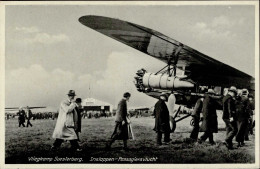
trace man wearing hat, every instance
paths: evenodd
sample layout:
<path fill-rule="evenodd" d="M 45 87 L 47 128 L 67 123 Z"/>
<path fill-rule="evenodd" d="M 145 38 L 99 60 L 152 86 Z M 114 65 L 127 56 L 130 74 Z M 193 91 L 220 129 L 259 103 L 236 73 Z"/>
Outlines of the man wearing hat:
<path fill-rule="evenodd" d="M 69 140 L 71 144 L 71 149 L 74 151 L 82 151 L 82 149 L 80 149 L 78 142 L 77 143 L 78 137 L 74 128 L 75 127 L 74 118 L 75 109 L 77 105 L 76 104 L 74 100 L 74 98 L 76 95 L 74 90 L 70 90 L 67 95 L 68 95 L 68 99 L 62 101 L 60 106 L 59 113 L 55 128 L 52 137 L 56 139 L 52 147 L 51 148 L 52 150 L 56 150 L 57 148 L 61 146 L 62 142 L 65 140 Z"/>
<path fill-rule="evenodd" d="M 169 117 L 169 113 L 166 103 L 165 105 L 165 101 L 167 101 L 168 96 L 165 94 L 161 94 L 159 99 L 157 103 L 155 104 L 154 109 L 155 121 L 155 125 L 154 130 L 156 131 L 157 135 L 157 145 L 162 145 L 161 138 L 162 140 L 162 133 L 164 133 L 164 142 L 166 143 L 170 142 L 170 128 Z"/>
<path fill-rule="evenodd" d="M 191 117 L 192 115 L 193 124 L 193 128 L 190 135 L 190 138 L 194 140 L 195 142 L 198 138 L 199 130 L 200 129 L 199 125 L 200 119 L 200 113 L 202 113 L 203 102 L 204 98 L 202 97 L 203 98 L 199 98 L 196 102 L 194 109 L 192 112 Z M 204 88 L 200 92 L 204 94 L 206 92 Z"/>
<path fill-rule="evenodd" d="M 253 130 L 255 126 L 255 122 L 254 113 L 255 107 L 254 98 L 252 94 L 248 94 L 248 98 L 250 103 L 250 113 L 251 111 L 250 116 L 250 118 L 251 122 L 249 126 L 249 131 L 247 132 L 251 134 L 252 136 L 253 134 Z M 246 136 L 245 139 L 246 140 L 247 140 Z"/>
<path fill-rule="evenodd" d="M 81 132 L 81 112 L 83 112 L 82 105 L 81 106 L 82 100 L 81 98 L 77 98 L 75 102 L 76 104 L 74 115 L 74 128 L 76 133 L 78 137 L 78 141 L 80 141 L 79 136 L 79 132 Z"/>
<path fill-rule="evenodd" d="M 26 109 L 25 115 L 27 116 L 25 116 L 27 120 L 27 124 L 26 127 L 28 127 L 30 125 L 32 128 L 32 125 L 30 121 L 30 120 L 32 117 L 32 113 L 30 109 L 29 110 L 29 106 L 27 106 Z"/>
<path fill-rule="evenodd" d="M 250 95 L 249 94 L 249 93 L 247 89 L 243 89 L 241 94 L 242 96 L 240 97 L 245 98 L 246 98 L 247 102 L 246 103 L 248 104 L 247 109 L 247 113 L 248 117 L 247 121 L 247 125 L 245 129 L 245 138 L 244 136 L 245 141 L 249 141 L 249 133 L 253 134 L 253 118 L 254 104 L 252 98 L 254 96 Z"/>
<path fill-rule="evenodd" d="M 127 101 L 129 101 L 131 94 L 127 92 L 125 94 L 124 92 L 123 98 L 118 104 L 117 110 L 116 112 L 116 116 L 115 123 L 116 123 L 114 131 L 109 142 L 106 146 L 107 149 L 110 149 L 112 144 L 116 141 L 114 140 L 123 140 L 124 148 L 122 148 L 126 151 L 128 151 L 127 142 L 128 138 L 129 140 L 128 133 L 127 115 Z"/>
<path fill-rule="evenodd" d="M 226 127 L 226 132 L 225 145 L 226 145 L 228 149 L 233 149 L 233 146 L 232 139 L 236 136 L 237 132 L 237 127 L 235 115 L 235 98 L 237 94 L 237 90 L 236 87 L 232 86 L 231 86 L 228 91 L 227 95 L 223 98 L 223 114 L 222 118 L 225 123 Z"/>
<path fill-rule="evenodd" d="M 248 124 L 250 117 L 250 104 L 247 94 L 248 96 L 248 92 L 247 89 L 243 89 L 242 91 L 242 95 L 237 98 L 236 103 L 236 111 L 237 121 L 238 131 L 236 136 L 236 140 L 238 143 L 238 147 L 243 146 L 244 146 L 244 142 L 245 138 L 246 130 L 248 131 Z M 248 136 L 248 132 L 247 133 L 247 138 Z"/>
<path fill-rule="evenodd" d="M 208 89 L 208 91 L 205 95 L 205 97 L 203 101 L 202 109 L 203 119 L 200 131 L 204 132 L 204 134 L 200 137 L 199 142 L 199 143 L 203 142 L 209 138 L 209 141 L 211 145 L 215 144 L 214 140 L 213 139 L 213 133 L 217 133 L 218 132 L 218 128 L 217 113 L 216 114 L 217 106 L 217 100 L 216 102 L 217 97 L 213 96 L 215 95 L 215 93 L 213 89 Z"/>
<path fill-rule="evenodd" d="M 25 127 L 24 122 L 25 124 L 25 110 L 24 112 L 23 107 L 20 107 L 19 110 L 20 111 L 16 114 L 18 115 L 18 119 L 19 127 L 22 125 L 24 127 Z"/>

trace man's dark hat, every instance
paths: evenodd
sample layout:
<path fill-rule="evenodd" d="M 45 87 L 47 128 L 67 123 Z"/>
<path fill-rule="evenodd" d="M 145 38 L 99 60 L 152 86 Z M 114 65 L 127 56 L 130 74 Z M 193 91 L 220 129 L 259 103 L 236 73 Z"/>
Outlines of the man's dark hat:
<path fill-rule="evenodd" d="M 127 92 L 123 94 L 123 97 L 128 98 L 126 97 L 131 97 L 131 94 L 128 92 Z"/>
<path fill-rule="evenodd" d="M 68 94 L 66 95 L 72 96 L 76 96 L 75 91 L 73 90 L 69 90 Z"/>
<path fill-rule="evenodd" d="M 81 103 L 82 101 L 82 99 L 80 98 L 78 98 L 74 101 L 77 103 Z"/>

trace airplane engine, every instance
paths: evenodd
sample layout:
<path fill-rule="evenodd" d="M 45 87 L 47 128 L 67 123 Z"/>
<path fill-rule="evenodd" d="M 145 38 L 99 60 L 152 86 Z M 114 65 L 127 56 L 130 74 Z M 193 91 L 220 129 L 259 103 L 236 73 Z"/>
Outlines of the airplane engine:
<path fill-rule="evenodd" d="M 138 91 L 146 90 L 150 88 L 161 89 L 169 90 L 176 89 L 193 88 L 194 86 L 194 84 L 188 81 L 182 79 L 176 76 L 171 76 L 167 74 L 161 74 L 149 73 L 145 71 L 147 70 L 141 69 L 136 73 L 137 75 L 135 78 L 137 83 L 136 84 Z"/>

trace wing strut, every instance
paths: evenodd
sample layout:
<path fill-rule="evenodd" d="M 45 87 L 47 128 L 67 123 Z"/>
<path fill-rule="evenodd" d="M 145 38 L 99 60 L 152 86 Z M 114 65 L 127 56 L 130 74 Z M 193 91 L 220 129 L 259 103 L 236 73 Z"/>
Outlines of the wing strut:
<path fill-rule="evenodd" d="M 181 43 L 179 43 L 179 45 L 174 54 L 174 60 L 173 66 L 175 66 L 173 68 L 174 76 L 176 76 L 176 71 L 177 65 L 179 58 L 179 54 L 183 47 L 183 44 Z M 169 60 L 168 58 L 168 66 L 169 64 L 170 62 L 171 64 L 171 61 L 173 58 L 172 56 Z"/>
<path fill-rule="evenodd" d="M 172 75 L 176 76 L 177 63 L 178 63 L 179 58 L 179 54 L 180 52 L 183 48 L 183 44 L 179 43 L 179 45 L 177 49 L 176 50 L 173 55 L 169 56 L 167 61 L 167 65 L 161 69 L 157 72 L 154 74 L 157 75 L 159 73 L 163 73 L 163 74 L 167 72 L 168 75 L 169 73 L 169 76 L 173 76 Z M 168 69 L 164 71 L 163 71 L 166 67 Z M 171 67 L 171 64 L 173 64 L 173 67 Z M 174 62 L 171 61 L 175 60 L 174 61 Z"/>

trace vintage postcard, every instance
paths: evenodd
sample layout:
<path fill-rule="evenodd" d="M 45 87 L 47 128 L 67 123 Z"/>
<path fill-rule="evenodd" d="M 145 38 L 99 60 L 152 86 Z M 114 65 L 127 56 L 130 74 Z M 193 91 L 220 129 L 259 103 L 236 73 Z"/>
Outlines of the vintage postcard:
<path fill-rule="evenodd" d="M 1 45 L 0 49 L 1 59 L 1 158 L 1 168 L 94 168 L 259 168 L 259 18 L 259 1 L 212 1 L 192 2 L 188 1 L 172 2 L 97 2 L 1 2 Z"/>

